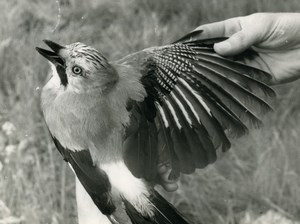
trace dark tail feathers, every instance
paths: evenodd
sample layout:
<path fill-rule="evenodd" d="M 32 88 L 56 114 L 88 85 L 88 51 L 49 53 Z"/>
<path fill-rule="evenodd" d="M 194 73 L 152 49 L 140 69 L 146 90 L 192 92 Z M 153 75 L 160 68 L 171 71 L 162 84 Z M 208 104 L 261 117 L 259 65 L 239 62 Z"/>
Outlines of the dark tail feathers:
<path fill-rule="evenodd" d="M 125 199 L 123 199 L 126 209 L 126 211 L 131 220 L 133 224 L 189 224 L 189 223 L 186 219 L 182 217 L 173 205 L 172 205 L 157 192 L 153 190 L 152 189 L 151 194 L 149 199 L 153 207 L 154 215 L 153 217 L 146 217 L 141 214 L 136 210 L 132 204 Z"/>

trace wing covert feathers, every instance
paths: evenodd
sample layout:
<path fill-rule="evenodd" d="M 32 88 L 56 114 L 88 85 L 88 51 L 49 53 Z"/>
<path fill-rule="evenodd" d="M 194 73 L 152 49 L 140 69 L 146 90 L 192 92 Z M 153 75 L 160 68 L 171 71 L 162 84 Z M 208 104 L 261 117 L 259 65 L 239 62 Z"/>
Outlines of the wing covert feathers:
<path fill-rule="evenodd" d="M 216 54 L 213 49 L 213 44 L 223 39 L 218 38 L 200 41 L 187 41 L 157 48 L 150 48 L 143 51 L 148 53 L 149 57 L 141 66 L 143 75 L 141 81 L 148 93 L 147 102 L 136 102 L 136 106 L 144 109 L 139 111 L 139 119 L 135 119 L 141 128 L 136 128 L 134 134 L 136 139 L 140 137 L 136 142 L 143 142 L 143 147 L 132 147 L 129 151 L 133 156 L 147 150 L 157 156 L 161 150 L 167 152 L 167 160 L 171 162 L 172 170 L 169 178 L 176 178 L 181 173 L 191 173 L 197 168 L 202 168 L 216 160 L 216 149 L 221 147 L 224 152 L 230 148 L 230 142 L 227 136 L 239 137 L 247 133 L 249 127 L 259 128 L 262 124 L 259 117 L 272 109 L 264 99 L 275 96 L 275 92 L 267 85 L 271 78 L 270 74 L 255 68 L 222 57 Z M 148 176 L 144 170 L 143 177 L 151 179 L 155 174 Z M 147 164 L 145 155 L 142 160 L 143 165 Z M 188 36 L 181 40 L 187 40 L 192 38 Z M 131 162 L 135 157 L 128 158 Z M 146 140 L 141 135 L 148 136 Z M 159 161 L 151 157 L 152 161 Z M 137 165 L 134 170 L 139 170 Z M 155 166 L 145 165 L 152 168 Z M 153 116 L 149 118 L 149 113 Z M 146 121 L 143 117 L 148 117 Z M 143 170 L 147 169 L 143 166 Z"/>

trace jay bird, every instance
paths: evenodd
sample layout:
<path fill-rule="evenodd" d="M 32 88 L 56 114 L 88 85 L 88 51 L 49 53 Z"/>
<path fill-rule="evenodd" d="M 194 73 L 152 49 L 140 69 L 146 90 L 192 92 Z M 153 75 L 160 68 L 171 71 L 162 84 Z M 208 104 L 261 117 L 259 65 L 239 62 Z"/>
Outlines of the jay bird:
<path fill-rule="evenodd" d="M 51 78 L 43 88 L 41 102 L 44 117 L 55 145 L 62 156 L 76 174 L 78 185 L 78 191 L 86 191 L 86 195 L 99 211 L 106 217 L 107 223 L 119 224 L 185 224 L 190 222 L 185 218 L 152 187 L 157 179 L 157 163 L 168 162 L 171 168 L 168 178 L 173 180 L 179 177 L 180 173 L 187 174 L 193 173 L 196 168 L 203 168 L 216 160 L 216 149 L 227 151 L 231 146 L 229 137 L 238 137 L 247 133 L 249 127 L 260 127 L 262 123 L 259 116 L 272 109 L 264 98 L 275 96 L 274 92 L 267 84 L 271 78 L 270 74 L 236 61 L 238 58 L 225 58 L 215 54 L 212 45 L 224 39 L 220 38 L 192 41 L 194 32 L 169 45 L 149 48 L 129 55 L 117 61 L 109 61 L 97 50 L 82 43 L 75 43 L 63 46 L 48 40 L 44 41 L 52 51 L 36 47 L 39 53 L 51 62 Z M 238 60 L 257 56 L 254 51 L 250 50 L 239 56 Z M 87 217 L 90 211 L 86 209 Z"/>

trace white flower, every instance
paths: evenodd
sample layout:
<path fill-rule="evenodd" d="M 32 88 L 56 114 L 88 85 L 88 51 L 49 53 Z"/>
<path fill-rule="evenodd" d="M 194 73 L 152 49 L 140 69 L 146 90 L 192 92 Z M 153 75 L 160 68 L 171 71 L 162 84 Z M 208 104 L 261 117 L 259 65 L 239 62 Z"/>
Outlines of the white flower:
<path fill-rule="evenodd" d="M 12 123 L 8 121 L 6 122 L 2 125 L 2 129 L 6 134 L 7 135 L 11 135 L 16 129 L 16 128 L 13 123 Z"/>
<path fill-rule="evenodd" d="M 6 155 L 9 156 L 14 153 L 15 153 L 17 147 L 15 146 L 17 145 L 7 145 L 5 148 Z"/>

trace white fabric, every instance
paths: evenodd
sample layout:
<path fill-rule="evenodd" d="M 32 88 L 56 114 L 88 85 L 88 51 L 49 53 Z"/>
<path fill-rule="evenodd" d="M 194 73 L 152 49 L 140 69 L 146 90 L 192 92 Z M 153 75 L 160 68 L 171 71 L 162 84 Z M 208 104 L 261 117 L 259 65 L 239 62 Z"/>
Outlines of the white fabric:
<path fill-rule="evenodd" d="M 103 215 L 95 205 L 90 197 L 78 179 L 76 177 L 76 198 L 77 202 L 78 218 L 78 223 L 81 224 L 111 224 L 111 223 L 105 215 Z"/>

